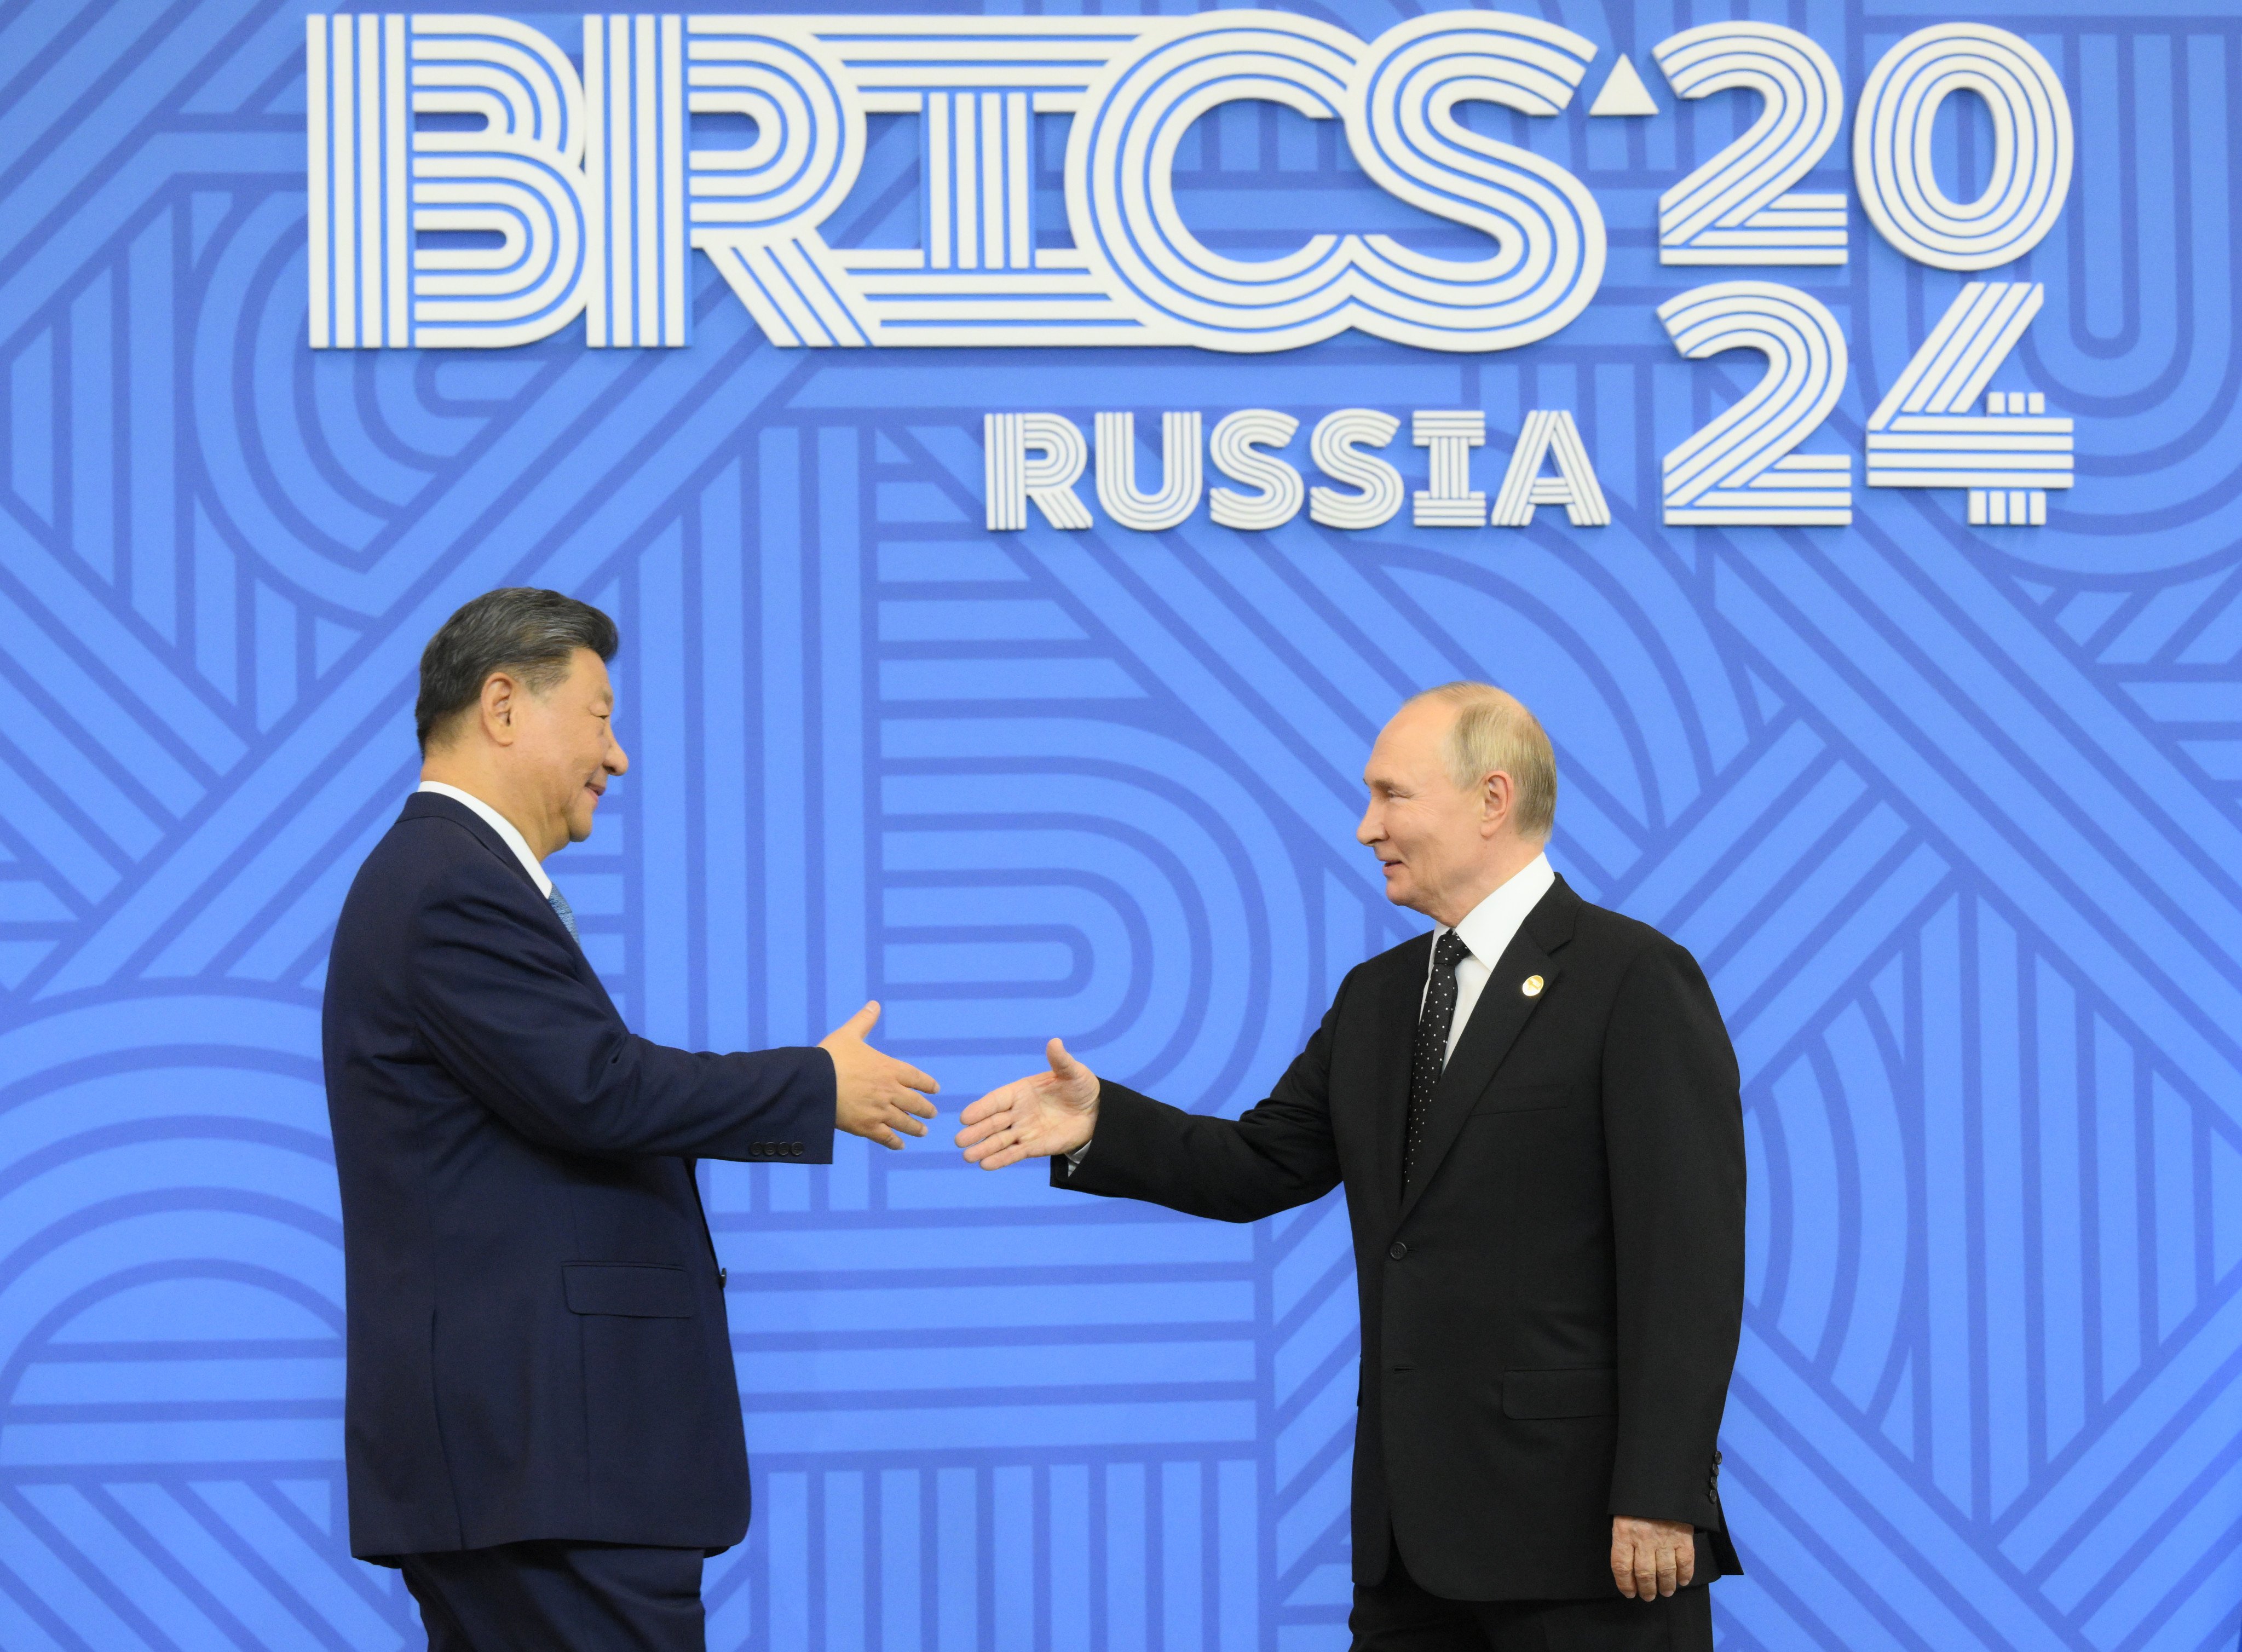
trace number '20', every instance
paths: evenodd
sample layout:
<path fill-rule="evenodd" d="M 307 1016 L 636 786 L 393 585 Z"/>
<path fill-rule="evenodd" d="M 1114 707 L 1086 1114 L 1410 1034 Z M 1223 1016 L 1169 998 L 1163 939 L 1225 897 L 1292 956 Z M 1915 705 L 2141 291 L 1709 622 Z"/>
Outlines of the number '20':
<path fill-rule="evenodd" d="M 1899 41 L 1876 64 L 1862 92 L 1854 132 L 1854 177 L 1866 214 L 1887 242 L 1909 259 L 1940 269 L 1976 272 L 2012 261 L 2032 250 L 2051 229 L 2066 198 L 2074 158 L 2068 98 L 2047 60 L 2022 37 L 1985 24 L 1954 24 L 1924 28 Z M 1661 305 L 1659 314 L 1679 350 L 1695 359 L 1738 347 L 1759 350 L 1769 365 L 1759 386 L 1665 457 L 1663 518 L 1670 525 L 1836 526 L 1851 520 L 1850 456 L 1796 453 L 1834 405 L 1849 366 L 1845 339 L 1828 309 L 1808 292 L 1762 280 L 1734 280 L 1690 290 Z M 1687 30 L 1653 50 L 1675 94 L 1691 99 L 1735 88 L 1759 92 L 1764 104 L 1754 126 L 1665 192 L 1659 205 L 1661 262 L 1674 265 L 1829 265 L 1846 261 L 1843 197 L 1791 191 L 1829 149 L 1841 123 L 1842 84 L 1829 56 L 1805 35 L 1776 25 L 1729 21 Z M 2044 522 L 2044 491 L 2072 483 L 2071 420 L 2045 416 L 2039 395 L 1993 392 L 1983 413 L 1976 403 L 2041 305 L 2040 284 L 1967 282 L 1869 421 L 1869 485 L 1968 488 L 1971 521 L 2023 526 Z M 1964 91 L 1983 98 L 1995 131 L 1991 174 L 1977 199 L 1957 205 L 1941 190 L 1930 167 L 1932 125 L 1946 97 Z"/>

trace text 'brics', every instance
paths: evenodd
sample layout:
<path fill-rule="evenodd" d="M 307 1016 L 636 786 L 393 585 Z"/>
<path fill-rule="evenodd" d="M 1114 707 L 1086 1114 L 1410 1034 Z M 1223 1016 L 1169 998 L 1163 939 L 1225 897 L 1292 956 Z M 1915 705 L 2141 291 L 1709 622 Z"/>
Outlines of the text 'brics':
<path fill-rule="evenodd" d="M 1255 8 L 1178 16 L 583 15 L 577 57 L 542 28 L 487 14 L 346 13 L 306 18 L 309 338 L 312 348 L 514 347 L 581 323 L 591 348 L 685 348 L 695 251 L 711 262 L 772 344 L 785 348 L 1186 346 L 1225 353 L 1286 352 L 1352 331 L 1413 348 L 1472 353 L 1514 350 L 1560 333 L 1597 295 L 1608 245 L 1603 206 L 1565 160 L 1476 129 L 1459 111 L 1475 105 L 1554 123 L 1604 59 L 1589 118 L 1653 122 L 1682 103 L 1741 88 L 1760 99 L 1760 118 L 1658 196 L 1656 236 L 1661 265 L 1842 266 L 1853 256 L 1847 193 L 1816 171 L 1839 138 L 1849 96 L 1830 52 L 1796 28 L 1732 19 L 1683 29 L 1649 48 L 1671 97 L 1662 107 L 1628 57 L 1537 16 L 1460 8 L 1413 16 L 1366 40 L 1320 17 Z M 1854 102 L 1853 191 L 1878 236 L 1899 255 L 1937 270 L 1981 272 L 2024 257 L 2061 214 L 2074 151 L 2069 101 L 2054 68 L 2028 39 L 1983 24 L 1921 27 L 1877 58 Z M 1333 128 L 1353 166 L 1392 199 L 1481 238 L 1460 255 L 1334 227 L 1279 258 L 1241 259 L 1203 242 L 1177 204 L 1177 156 L 1196 122 L 1235 103 L 1274 104 Z M 852 245 L 842 209 L 865 177 L 875 118 L 916 124 L 916 233 L 903 245 Z M 1983 104 L 1998 161 L 1976 200 L 1949 199 L 1932 160 L 1940 109 L 1957 95 Z M 1814 294 L 1777 285 L 1775 301 L 1822 308 Z M 1039 135 L 1063 129 L 1063 159 Z"/>
<path fill-rule="evenodd" d="M 1086 469 L 1092 469 L 1097 500 L 1115 524 L 1138 531 L 1178 527 L 1205 502 L 1217 526 L 1263 532 L 1289 523 L 1304 507 L 1319 526 L 1356 530 L 1379 527 L 1398 514 L 1407 497 L 1414 526 L 1527 527 L 1539 506 L 1561 507 L 1574 527 L 1608 526 L 1611 514 L 1574 420 L 1566 410 L 1527 412 L 1494 498 L 1472 487 L 1472 451 L 1487 444 L 1486 415 L 1476 409 L 1414 412 L 1409 420 L 1413 445 L 1428 450 L 1426 487 L 1408 491 L 1400 470 L 1376 452 L 1392 446 L 1401 428 L 1398 418 L 1373 408 L 1343 408 L 1321 417 L 1310 434 L 1309 451 L 1318 469 L 1337 487 L 1308 487 L 1299 469 L 1278 454 L 1299 433 L 1300 421 L 1280 411 L 1247 408 L 1222 417 L 1207 436 L 1198 411 L 1162 413 L 1160 486 L 1149 493 L 1138 480 L 1135 414 L 1121 411 L 1095 414 L 1095 459 L 1079 426 L 1064 415 L 1044 413 L 990 413 L 984 417 L 986 525 L 992 532 L 1025 529 L 1031 504 L 1051 527 L 1090 529 L 1094 518 L 1076 489 Z M 1205 485 L 1205 463 L 1248 491 Z"/>
<path fill-rule="evenodd" d="M 1655 239 L 1661 267 L 1739 272 L 1673 292 L 1655 313 L 1684 359 L 1749 350 L 1767 362 L 1761 380 L 1661 458 L 1660 520 L 1667 527 L 1844 527 L 1852 522 L 1857 470 L 1822 428 L 1849 380 L 1852 304 L 1769 275 L 1854 259 L 1853 200 L 1890 254 L 1970 279 L 1910 326 L 1912 355 L 1865 419 L 1857 479 L 1864 487 L 1961 491 L 1971 526 L 2037 528 L 2076 478 L 2073 421 L 2034 383 L 2026 333 L 2047 298 L 2044 281 L 1997 274 L 2042 245 L 2064 212 L 2077 148 L 2069 98 L 2055 67 L 2030 39 L 1983 23 L 1930 23 L 1884 48 L 1853 91 L 1827 48 L 1793 27 L 1731 18 L 1683 28 L 1648 47 L 1669 97 L 1662 105 L 1631 59 L 1544 18 L 1490 9 L 1426 11 L 1364 38 L 1316 17 L 1248 8 L 1169 17 L 592 14 L 576 18 L 579 57 L 540 27 L 482 14 L 340 14 L 305 19 L 308 339 L 312 349 L 515 347 L 580 324 L 591 349 L 687 348 L 696 254 L 717 270 L 771 346 L 786 349 L 1186 347 L 1238 355 L 1288 352 L 1351 332 L 1415 350 L 1474 354 L 1516 350 L 1561 335 L 1601 291 L 1608 246 L 1603 205 L 1564 159 L 1470 125 L 1460 110 L 1508 111 L 1514 138 L 1573 109 L 1593 64 L 1607 63 L 1582 120 L 1660 121 L 1682 104 L 1740 89 L 1759 98 L 1759 118 L 1659 192 Z M 1392 200 L 1478 237 L 1461 251 L 1332 227 L 1274 258 L 1242 258 L 1199 237 L 1178 203 L 1177 159 L 1197 122 L 1231 104 L 1272 104 L 1331 127 L 1356 171 Z M 1217 430 L 1205 457 L 1261 493 L 1212 492 L 1214 518 L 1385 521 L 1404 501 L 1365 424 L 1316 461 L 1357 493 L 1304 489 L 1245 413 Z M 1418 414 L 1415 439 L 1433 453 L 1419 523 L 1523 523 L 1541 501 L 1599 520 L 1604 510 L 1570 421 L 1520 433 L 1561 458 L 1550 479 L 1514 467 L 1487 514 L 1467 488 L 1470 415 Z M 1055 523 L 1088 525 L 1069 489 L 1084 466 L 1056 423 L 991 443 L 991 522 L 1040 503 Z M 1099 421 L 1098 491 L 1115 521 L 1151 527 L 1200 502 L 1197 437 L 1156 496 L 1138 493 Z M 1942 109 L 1959 97 L 1981 106 L 1994 159 L 1977 195 L 1957 202 L 1941 184 Z M 875 118 L 913 131 L 863 192 Z M 1824 168 L 1851 109 L 1850 172 Z M 903 244 L 856 245 L 872 211 Z M 1570 157 L 1577 134 L 1557 124 L 1537 141 Z"/>

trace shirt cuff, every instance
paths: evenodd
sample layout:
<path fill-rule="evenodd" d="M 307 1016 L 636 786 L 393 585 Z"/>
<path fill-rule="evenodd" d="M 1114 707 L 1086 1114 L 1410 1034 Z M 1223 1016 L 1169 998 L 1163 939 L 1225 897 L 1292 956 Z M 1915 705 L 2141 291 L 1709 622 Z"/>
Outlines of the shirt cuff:
<path fill-rule="evenodd" d="M 1071 1177 L 1085 1158 L 1092 1144 L 1085 1143 L 1083 1146 L 1064 1155 L 1068 1165 L 1068 1173 Z"/>

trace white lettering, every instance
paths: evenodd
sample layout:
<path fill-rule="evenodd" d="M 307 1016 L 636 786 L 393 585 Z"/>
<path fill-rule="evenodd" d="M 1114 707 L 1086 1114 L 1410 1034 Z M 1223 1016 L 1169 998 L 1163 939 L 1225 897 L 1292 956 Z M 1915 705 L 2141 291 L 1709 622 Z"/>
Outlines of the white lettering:
<path fill-rule="evenodd" d="M 1230 414 L 1217 423 L 1210 440 L 1210 459 L 1226 477 L 1260 490 L 1255 497 L 1217 487 L 1209 494 L 1211 517 L 1218 525 L 1245 531 L 1265 531 L 1282 526 L 1298 514 L 1305 499 L 1305 485 L 1299 471 L 1289 463 L 1258 450 L 1262 447 L 1280 447 L 1290 442 L 1299 429 L 1298 420 L 1280 412 L 1252 408 Z"/>
<path fill-rule="evenodd" d="M 1612 514 L 1570 412 L 1538 410 L 1527 413 L 1490 520 L 1494 526 L 1523 527 L 1531 524 L 1535 507 L 1544 504 L 1562 505 L 1573 526 L 1608 526 Z M 1540 475 L 1545 459 L 1554 455 L 1558 474 L 1553 478 Z"/>
<path fill-rule="evenodd" d="M 1416 412 L 1412 418 L 1413 443 L 1429 449 L 1429 488 L 1413 495 L 1412 520 L 1415 526 L 1476 527 L 1487 523 L 1487 495 L 1469 489 L 1469 453 L 1485 443 L 1485 416 L 1476 409 L 1459 412 Z"/>
<path fill-rule="evenodd" d="M 1304 500 L 1319 526 L 1358 531 L 1392 520 L 1409 495 L 1399 467 L 1369 450 L 1389 447 L 1401 429 L 1399 418 L 1375 408 L 1344 408 L 1323 416 L 1309 436 L 1313 461 L 1336 487 L 1306 487 L 1301 471 L 1275 452 L 1296 439 L 1301 422 L 1291 414 L 1266 408 L 1235 411 L 1217 420 L 1205 455 L 1222 474 L 1256 491 L 1203 487 L 1200 413 L 1172 410 L 1161 414 L 1163 480 L 1158 493 L 1145 493 L 1138 482 L 1135 415 L 1122 411 L 1095 415 L 1098 501 L 1116 525 L 1147 533 L 1168 530 L 1190 519 L 1204 492 L 1215 525 L 1248 532 L 1269 532 L 1295 519 Z M 1414 445 L 1428 449 L 1428 487 L 1413 494 L 1415 525 L 1464 527 L 1530 526 L 1539 505 L 1561 505 L 1574 527 L 1608 526 L 1612 514 L 1572 413 L 1562 409 L 1527 412 L 1491 515 L 1486 494 L 1470 487 L 1469 453 L 1488 440 L 1483 410 L 1418 410 L 1409 416 Z M 1025 528 L 1031 500 L 1054 527 L 1088 529 L 1093 519 L 1071 488 L 1084 469 L 1086 447 L 1081 429 L 1066 417 L 1050 413 L 985 414 L 986 524 L 994 532 Z"/>
<path fill-rule="evenodd" d="M 1044 413 L 991 413 L 984 417 L 986 524 L 990 531 L 1017 531 L 1027 527 L 1026 506 L 1032 500 L 1051 527 L 1076 531 L 1091 527 L 1092 516 L 1071 489 L 1088 463 L 1087 449 L 1078 428 L 1064 416 Z M 1030 459 L 1030 449 L 1039 452 L 1041 458 Z"/>
<path fill-rule="evenodd" d="M 1135 415 L 1128 413 L 1100 413 L 1096 415 L 1096 489 L 1101 504 L 1119 525 L 1142 531 L 1160 531 L 1179 525 L 1197 508 L 1203 488 L 1200 413 L 1171 412 L 1162 414 L 1163 487 L 1158 494 L 1144 494 L 1135 486 Z"/>
<path fill-rule="evenodd" d="M 1336 411 L 1319 420 L 1312 436 L 1311 452 L 1318 466 L 1332 480 L 1359 490 L 1350 495 L 1319 487 L 1310 490 L 1311 520 L 1326 527 L 1362 529 L 1381 526 L 1400 511 L 1405 495 L 1401 475 L 1393 465 L 1359 451 L 1361 446 L 1385 447 L 1400 430 L 1399 420 L 1379 411 L 1357 408 Z"/>

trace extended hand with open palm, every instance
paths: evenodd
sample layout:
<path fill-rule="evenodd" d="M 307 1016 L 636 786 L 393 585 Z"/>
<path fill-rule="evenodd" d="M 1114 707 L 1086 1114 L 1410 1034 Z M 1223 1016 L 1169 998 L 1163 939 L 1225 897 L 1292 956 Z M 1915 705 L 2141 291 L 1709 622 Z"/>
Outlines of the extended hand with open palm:
<path fill-rule="evenodd" d="M 1054 1037 L 1046 1046 L 1051 1071 L 1020 1078 L 990 1091 L 963 1110 L 957 1141 L 967 1159 L 986 1170 L 998 1170 L 1031 1157 L 1049 1157 L 1073 1152 L 1090 1142 L 1095 1125 L 1100 1082 L 1091 1070 L 1067 1053 L 1061 1040 Z"/>
<path fill-rule="evenodd" d="M 927 1128 L 921 1120 L 936 1117 L 936 1106 L 924 1098 L 938 1091 L 937 1081 L 913 1065 L 881 1051 L 864 1042 L 882 1012 L 878 1001 L 869 1002 L 819 1043 L 833 1059 L 836 1078 L 836 1127 L 841 1131 L 869 1139 L 893 1150 L 901 1150 L 904 1135 L 924 1137 Z"/>

